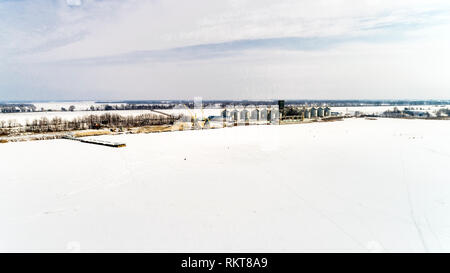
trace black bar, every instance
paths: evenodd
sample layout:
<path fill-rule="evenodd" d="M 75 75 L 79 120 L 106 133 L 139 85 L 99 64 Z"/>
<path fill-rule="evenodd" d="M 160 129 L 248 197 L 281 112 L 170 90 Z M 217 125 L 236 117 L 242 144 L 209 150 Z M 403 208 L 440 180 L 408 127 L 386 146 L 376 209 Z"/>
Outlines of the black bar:
<path fill-rule="evenodd" d="M 121 254 L 115 253 L 109 254 L 78 253 L 74 254 L 0 254 L 0 264 L 5 268 L 10 265 L 14 267 L 15 271 L 19 271 L 29 267 L 36 271 L 40 269 L 50 270 L 55 269 L 59 272 L 64 272 L 70 270 L 77 270 L 85 272 L 112 270 L 116 272 L 130 272 L 130 270 L 142 272 L 336 272 L 340 271 L 344 272 L 353 271 L 361 272 L 376 271 L 385 272 L 395 270 L 403 271 L 407 268 L 417 268 L 422 265 L 429 267 L 441 264 L 446 265 L 449 255 L 445 254 L 390 254 L 386 253 L 378 254 L 303 254 L 283 253 L 277 254 L 259 253 L 223 253 L 219 254 L 199 253 L 149 254 L 142 253 L 138 254 Z M 213 260 L 215 265 L 210 266 Z"/>

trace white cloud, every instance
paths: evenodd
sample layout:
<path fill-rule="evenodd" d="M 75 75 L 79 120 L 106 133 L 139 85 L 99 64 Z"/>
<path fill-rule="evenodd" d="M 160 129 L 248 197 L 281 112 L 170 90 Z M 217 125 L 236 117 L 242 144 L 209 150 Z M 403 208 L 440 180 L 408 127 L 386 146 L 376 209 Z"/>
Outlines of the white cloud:
<path fill-rule="evenodd" d="M 29 49 L 38 48 L 41 53 L 35 57 L 48 60 L 53 59 L 79 58 L 119 54 L 139 50 L 151 50 L 207 43 L 217 43 L 245 39 L 258 39 L 278 37 L 321 37 L 351 35 L 359 35 L 367 29 L 398 24 L 414 24 L 433 23 L 437 16 L 426 16 L 428 12 L 443 10 L 448 12 L 444 15 L 448 20 L 450 4 L 442 0 L 399 0 L 395 1 L 385 0 L 372 1 L 352 0 L 306 0 L 302 1 L 294 0 L 275 1 L 259 0 L 233 1 L 205 0 L 181 1 L 176 0 L 154 1 L 137 0 L 129 1 L 105 1 L 85 0 L 82 9 L 68 9 L 61 6 L 47 6 L 57 14 L 55 21 L 43 26 L 45 30 L 36 35 L 32 32 L 16 32 L 10 36 L 17 36 L 17 42 L 8 47 Z M 71 0 L 67 2 L 77 4 L 80 0 Z"/>
<path fill-rule="evenodd" d="M 3 84 L 10 89 L 32 90 L 20 94 L 34 94 L 32 89 L 47 90 L 39 95 L 66 99 L 91 96 L 93 90 L 96 98 L 190 98 L 195 95 L 211 98 L 270 98 L 277 97 L 302 98 L 395 98 L 444 97 L 450 85 L 444 74 L 450 70 L 450 58 L 448 53 L 450 4 L 442 0 L 303 0 L 270 1 L 266 0 L 225 1 L 205 0 L 180 1 L 176 0 L 154 1 L 135 0 L 121 1 L 117 0 L 105 1 L 90 0 L 80 1 L 63 1 L 59 4 L 36 0 L 23 2 L 25 14 L 5 9 L 0 5 L 1 27 L 7 31 L 0 33 L 0 57 L 7 57 L 8 61 L 0 71 Z M 174 58 L 167 62 L 121 63 L 100 66 L 47 64 L 55 61 L 123 54 L 138 51 L 157 50 L 201 44 L 219 43 L 245 39 L 262 39 L 276 37 L 343 37 L 350 38 L 332 47 L 314 51 L 268 50 L 246 50 L 237 55 L 205 60 L 178 61 Z M 376 44 L 366 41 L 377 38 Z M 78 3 L 83 4 L 75 8 L 69 7 Z"/>
<path fill-rule="evenodd" d="M 81 0 L 65 0 L 67 1 L 67 5 L 70 6 L 81 6 L 82 3 Z"/>

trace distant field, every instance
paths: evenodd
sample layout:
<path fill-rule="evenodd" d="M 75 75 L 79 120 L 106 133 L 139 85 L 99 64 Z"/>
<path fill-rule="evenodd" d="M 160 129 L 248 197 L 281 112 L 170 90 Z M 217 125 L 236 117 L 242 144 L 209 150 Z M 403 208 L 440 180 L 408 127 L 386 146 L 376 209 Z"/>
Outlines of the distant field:
<path fill-rule="evenodd" d="M 81 109 L 85 110 L 95 103 L 93 102 L 66 102 L 62 103 L 36 103 L 37 109 L 43 107 L 46 109 L 53 109 L 53 112 L 42 112 L 20 113 L 0 113 L 0 121 L 12 121 L 18 124 L 24 125 L 28 122 L 45 117 L 50 120 L 55 117 L 59 117 L 68 120 L 89 115 L 99 115 L 107 113 L 112 113 L 127 116 L 135 116 L 148 113 L 157 114 L 149 110 L 125 110 L 103 111 L 80 111 Z M 360 106 L 356 107 L 331 107 L 331 111 L 343 114 L 349 114 L 353 115 L 357 112 L 368 114 L 380 114 L 388 110 L 393 110 L 396 106 Z M 177 107 L 176 109 L 162 110 L 158 110 L 158 111 L 169 114 L 176 114 L 195 115 L 198 117 L 219 116 L 223 109 L 219 108 L 193 109 L 188 109 L 184 107 Z M 406 107 L 411 107 L 432 113 L 434 113 L 438 110 L 446 106 L 414 105 L 416 106 L 397 106 L 398 110 L 402 110 Z M 67 109 L 71 106 L 69 105 L 76 105 L 76 111 L 72 112 L 65 112 L 59 111 L 63 106 Z M 95 104 L 99 106 L 103 104 Z"/>
<path fill-rule="evenodd" d="M 0 217 L 0 251 L 66 251 L 76 246 L 82 251 L 237 251 L 450 251 L 450 185 L 448 178 L 450 163 L 449 121 L 382 119 L 377 120 L 349 119 L 344 121 L 276 126 L 246 126 L 213 130 L 185 131 L 155 134 L 100 136 L 92 138 L 126 143 L 127 147 L 118 149 L 64 140 L 56 140 L 1 144 Z"/>
<path fill-rule="evenodd" d="M 71 120 L 75 118 L 92 115 L 101 115 L 106 113 L 117 114 L 124 116 L 136 116 L 144 114 L 157 114 L 150 110 L 118 110 L 116 111 L 79 111 L 69 112 L 71 111 L 63 112 L 60 111 L 56 112 L 39 112 L 17 113 L 0 113 L 0 120 L 8 121 L 12 121 L 19 124 L 24 125 L 28 122 L 32 123 L 31 122 L 36 119 L 38 120 L 41 118 L 45 117 L 50 120 L 55 117 L 59 117 L 66 120 Z"/>
<path fill-rule="evenodd" d="M 72 102 L 36 102 L 31 103 L 34 104 L 39 111 L 42 107 L 46 110 L 61 110 L 62 107 L 69 109 L 70 106 L 75 106 L 75 110 L 80 111 L 90 110 L 91 105 L 92 106 L 101 106 L 106 104 L 97 103 L 94 101 L 76 101 Z M 107 103 L 110 105 L 120 105 L 123 103 Z"/>
<path fill-rule="evenodd" d="M 396 108 L 399 110 L 404 110 L 405 108 L 409 108 L 420 109 L 423 111 L 429 112 L 430 113 L 434 113 L 438 110 L 443 108 L 447 108 L 450 106 L 448 105 L 437 105 L 439 106 L 431 105 L 414 105 L 410 106 L 367 106 L 345 107 L 333 107 L 332 110 L 341 113 L 355 114 L 355 112 L 358 112 L 366 114 L 381 114 L 386 111 L 391 111 L 395 109 Z"/>

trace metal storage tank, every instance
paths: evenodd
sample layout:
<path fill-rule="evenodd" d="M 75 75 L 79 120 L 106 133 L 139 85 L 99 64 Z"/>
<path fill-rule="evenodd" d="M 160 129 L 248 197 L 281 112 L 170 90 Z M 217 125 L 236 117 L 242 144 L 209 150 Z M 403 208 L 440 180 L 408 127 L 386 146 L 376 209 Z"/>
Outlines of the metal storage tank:
<path fill-rule="evenodd" d="M 249 111 L 244 109 L 244 111 L 243 109 L 240 113 L 240 119 L 246 121 L 250 120 L 249 119 Z"/>
<path fill-rule="evenodd" d="M 261 110 L 260 111 L 260 120 L 265 121 L 267 121 L 268 112 L 266 108 L 265 108 Z"/>
<path fill-rule="evenodd" d="M 233 110 L 231 113 L 231 118 L 232 120 L 237 122 L 239 119 L 239 112 L 237 110 Z"/>
<path fill-rule="evenodd" d="M 312 107 L 310 111 L 310 114 L 311 118 L 316 118 L 317 116 L 317 109 L 314 107 Z"/>
<path fill-rule="evenodd" d="M 270 112 L 270 122 L 273 124 L 277 124 L 279 121 L 280 114 L 278 110 L 279 109 L 272 109 Z"/>
<path fill-rule="evenodd" d="M 331 116 L 331 109 L 328 107 L 327 106 L 324 110 L 324 114 L 326 117 Z"/>
<path fill-rule="evenodd" d="M 321 107 L 319 107 L 317 111 L 318 118 L 319 117 L 324 117 L 324 109 Z"/>
<path fill-rule="evenodd" d="M 308 109 L 304 109 L 304 118 L 309 119 L 310 117 L 310 110 Z"/>
<path fill-rule="evenodd" d="M 254 109 L 251 113 L 251 119 L 255 121 L 259 121 L 259 111 L 258 109 Z"/>

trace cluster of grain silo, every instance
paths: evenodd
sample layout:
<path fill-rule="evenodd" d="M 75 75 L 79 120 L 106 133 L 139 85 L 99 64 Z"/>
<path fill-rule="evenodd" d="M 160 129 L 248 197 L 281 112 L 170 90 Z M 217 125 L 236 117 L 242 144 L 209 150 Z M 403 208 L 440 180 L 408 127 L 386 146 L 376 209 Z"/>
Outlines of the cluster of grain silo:
<path fill-rule="evenodd" d="M 273 124 L 278 122 L 279 114 L 278 107 L 270 106 L 257 106 L 252 105 L 248 106 L 234 106 L 228 107 L 222 111 L 221 117 L 223 118 L 225 123 L 230 123 L 236 125 L 264 124 Z"/>
<path fill-rule="evenodd" d="M 285 106 L 283 102 L 276 105 L 246 105 L 234 106 L 230 105 L 221 111 L 219 115 L 211 115 L 207 117 L 202 114 L 200 117 L 188 109 L 191 115 L 186 115 L 185 119 L 179 120 L 179 123 L 188 123 L 186 119 L 190 118 L 191 127 L 186 124 L 179 125 L 183 128 L 219 128 L 231 126 L 246 125 L 272 124 L 291 123 L 296 123 L 306 121 L 313 121 L 331 116 L 331 110 L 329 107 L 315 106 L 305 106 L 293 105 Z"/>
<path fill-rule="evenodd" d="M 328 106 L 324 107 L 320 106 L 319 107 L 313 106 L 310 107 L 306 106 L 285 106 L 283 102 L 278 104 L 283 106 L 281 111 L 280 109 L 281 117 L 282 121 L 293 121 L 293 122 L 301 120 L 302 121 L 306 119 L 316 119 L 323 118 L 331 116 L 331 110 Z"/>
<path fill-rule="evenodd" d="M 310 109 L 311 116 L 310 114 L 311 119 L 312 118 L 316 118 L 317 116 L 317 108 L 313 107 Z"/>

